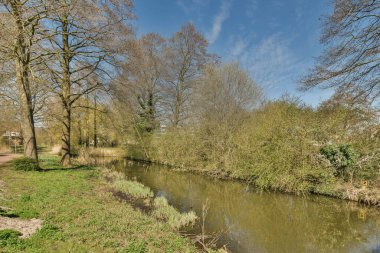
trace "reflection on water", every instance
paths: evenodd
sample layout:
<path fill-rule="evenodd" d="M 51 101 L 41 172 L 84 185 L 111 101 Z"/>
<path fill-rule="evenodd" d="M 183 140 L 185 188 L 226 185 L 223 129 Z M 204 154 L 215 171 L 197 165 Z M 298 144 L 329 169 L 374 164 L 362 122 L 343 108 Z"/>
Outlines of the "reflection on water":
<path fill-rule="evenodd" d="M 369 208 L 355 203 L 317 196 L 300 197 L 284 194 L 262 192 L 258 193 L 243 184 L 237 182 L 223 181 L 188 173 L 174 171 L 155 165 L 142 165 L 134 164 L 124 161 L 119 161 L 115 165 L 118 170 L 122 170 L 130 177 L 150 187 L 156 194 L 165 196 L 173 206 L 182 211 L 195 210 L 199 216 L 202 212 L 202 205 L 209 199 L 209 209 L 206 222 L 206 232 L 214 232 L 229 228 L 228 232 L 222 239 L 221 244 L 225 244 L 233 252 L 353 252 L 380 252 L 380 212 L 374 208 Z M 199 233 L 201 227 L 197 226 L 190 232 Z"/>

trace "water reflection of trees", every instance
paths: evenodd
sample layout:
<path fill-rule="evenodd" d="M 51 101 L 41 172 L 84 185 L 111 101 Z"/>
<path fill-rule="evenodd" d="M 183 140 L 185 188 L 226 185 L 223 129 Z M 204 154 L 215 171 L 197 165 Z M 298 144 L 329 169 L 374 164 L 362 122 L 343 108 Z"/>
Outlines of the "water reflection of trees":
<path fill-rule="evenodd" d="M 208 198 L 210 207 L 206 223 L 207 229 L 211 232 L 230 227 L 228 238 L 235 240 L 229 245 L 242 252 L 249 252 L 254 249 L 260 252 L 349 252 L 353 249 L 357 252 L 366 251 L 371 247 L 376 247 L 376 241 L 380 241 L 380 216 L 378 211 L 353 203 L 317 196 L 299 197 L 283 194 L 247 191 L 247 187 L 240 183 L 216 180 L 193 174 L 172 171 L 154 166 L 147 167 L 135 166 L 127 169 L 126 173 L 131 176 L 135 176 L 140 181 L 149 186 L 155 191 L 164 192 L 169 201 L 181 211 L 194 210 L 200 215 L 202 205 Z"/>

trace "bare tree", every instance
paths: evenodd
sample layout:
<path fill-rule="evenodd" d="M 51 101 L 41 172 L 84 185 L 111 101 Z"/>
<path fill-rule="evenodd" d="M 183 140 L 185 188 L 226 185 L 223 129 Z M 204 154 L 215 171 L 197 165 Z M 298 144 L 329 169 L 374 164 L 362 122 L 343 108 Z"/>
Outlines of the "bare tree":
<path fill-rule="evenodd" d="M 32 86 L 30 81 L 31 71 L 31 63 L 33 59 L 32 48 L 36 42 L 36 33 L 42 19 L 46 13 L 43 3 L 37 0 L 28 0 L 24 1 L 18 0 L 4 0 L 0 2 L 1 6 L 0 33 L 1 40 L 0 51 L 3 57 L 2 61 L 12 60 L 14 63 L 19 104 L 21 111 L 21 122 L 24 141 L 24 152 L 25 156 L 30 157 L 38 161 L 37 147 L 34 122 L 34 111 Z"/>
<path fill-rule="evenodd" d="M 231 162 L 232 153 L 235 148 L 235 134 L 239 133 L 246 120 L 250 118 L 249 116 L 253 109 L 258 107 L 262 101 L 262 90 L 237 63 L 230 63 L 219 66 L 213 65 L 209 65 L 205 68 L 204 73 L 199 79 L 195 88 L 193 99 L 193 112 L 198 120 L 193 122 L 199 127 L 203 150 L 207 150 L 204 155 L 212 161 L 217 161 L 219 167 L 228 167 Z"/>
<path fill-rule="evenodd" d="M 258 106 L 262 100 L 262 90 L 237 63 L 228 63 L 220 66 L 214 65 L 208 65 L 205 69 L 204 73 L 199 79 L 195 88 L 194 105 L 198 117 L 202 118 L 206 118 L 206 121 L 212 120 L 216 122 L 222 123 L 227 121 L 234 122 L 240 117 L 242 113 L 252 111 L 252 109 Z"/>
<path fill-rule="evenodd" d="M 41 62 L 48 71 L 52 85 L 51 90 L 61 99 L 62 113 L 62 148 L 63 152 L 61 163 L 65 166 L 70 165 L 71 151 L 71 116 L 74 103 L 82 96 L 104 87 L 111 77 L 115 60 L 115 55 L 122 52 L 122 45 L 131 33 L 131 29 L 125 22 L 131 15 L 132 2 L 128 0 L 109 1 L 73 0 L 62 0 L 49 3 L 49 19 L 45 24 L 45 37 L 49 38 L 41 45 L 47 53 L 41 58 Z"/>
<path fill-rule="evenodd" d="M 158 125 L 160 109 L 159 107 L 162 99 L 162 89 L 164 80 L 165 64 L 163 54 L 164 54 L 165 40 L 161 36 L 151 33 L 144 36 L 140 39 L 134 42 L 127 62 L 123 67 L 119 77 L 115 85 L 115 95 L 118 100 L 130 100 L 130 105 L 135 112 L 136 116 L 135 123 L 139 125 L 139 129 L 149 132 L 153 131 Z"/>
<path fill-rule="evenodd" d="M 380 0 L 334 0 L 334 10 L 332 14 L 326 18 L 321 41 L 326 47 L 322 55 L 317 59 L 316 66 L 301 81 L 301 89 L 309 89 L 318 86 L 325 88 L 337 88 L 340 92 L 344 91 L 348 93 L 354 94 L 356 98 L 365 99 L 375 102 L 380 97 L 380 77 L 379 73 L 380 67 Z"/>
<path fill-rule="evenodd" d="M 188 109 L 191 92 L 195 80 L 201 75 L 203 67 L 209 62 L 215 59 L 215 57 L 207 53 L 208 42 L 195 28 L 192 24 L 188 24 L 181 27 L 181 29 L 170 39 L 166 54 L 167 70 L 166 82 L 167 80 L 165 101 L 171 124 L 175 127 L 181 124 L 188 116 Z"/>

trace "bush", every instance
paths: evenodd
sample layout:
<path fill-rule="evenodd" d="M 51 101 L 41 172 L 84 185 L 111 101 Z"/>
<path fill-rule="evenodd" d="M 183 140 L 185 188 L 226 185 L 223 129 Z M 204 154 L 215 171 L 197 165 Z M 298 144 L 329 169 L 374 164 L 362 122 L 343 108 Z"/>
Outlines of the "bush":
<path fill-rule="evenodd" d="M 352 175 L 354 169 L 357 162 L 358 155 L 353 149 L 351 145 L 345 144 L 339 145 L 327 145 L 321 148 L 320 152 L 331 164 L 335 169 L 335 175 L 346 179 L 348 175 Z"/>
<path fill-rule="evenodd" d="M 36 171 L 40 169 L 40 168 L 37 161 L 31 158 L 27 157 L 22 157 L 24 158 L 19 158 L 12 161 L 13 166 L 16 170 L 25 171 Z"/>

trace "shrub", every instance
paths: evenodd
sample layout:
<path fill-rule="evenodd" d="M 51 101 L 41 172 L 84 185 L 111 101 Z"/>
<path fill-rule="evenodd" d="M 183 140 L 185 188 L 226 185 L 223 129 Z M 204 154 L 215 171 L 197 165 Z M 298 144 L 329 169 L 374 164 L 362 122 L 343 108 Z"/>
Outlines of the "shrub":
<path fill-rule="evenodd" d="M 345 144 L 339 145 L 327 145 L 321 148 L 320 152 L 331 164 L 335 169 L 335 174 L 340 177 L 345 178 L 353 173 L 354 168 L 357 163 L 358 154 L 354 151 L 351 145 Z"/>
<path fill-rule="evenodd" d="M 34 159 L 28 157 L 24 157 L 20 158 L 14 159 L 12 163 L 14 168 L 17 170 L 24 171 L 36 171 L 40 169 L 40 168 L 37 161 Z"/>
<path fill-rule="evenodd" d="M 135 198 L 148 198 L 153 197 L 153 193 L 149 188 L 138 182 L 134 181 L 122 180 L 118 179 L 113 182 L 112 187 L 116 190 L 122 192 Z"/>
<path fill-rule="evenodd" d="M 194 224 L 197 218 L 196 214 L 192 211 L 185 213 L 181 213 L 178 211 L 173 207 L 169 205 L 166 198 L 164 197 L 156 197 L 154 200 L 154 205 L 155 209 L 152 214 L 154 217 L 160 220 L 167 221 L 170 226 L 175 229 L 177 229 Z"/>

